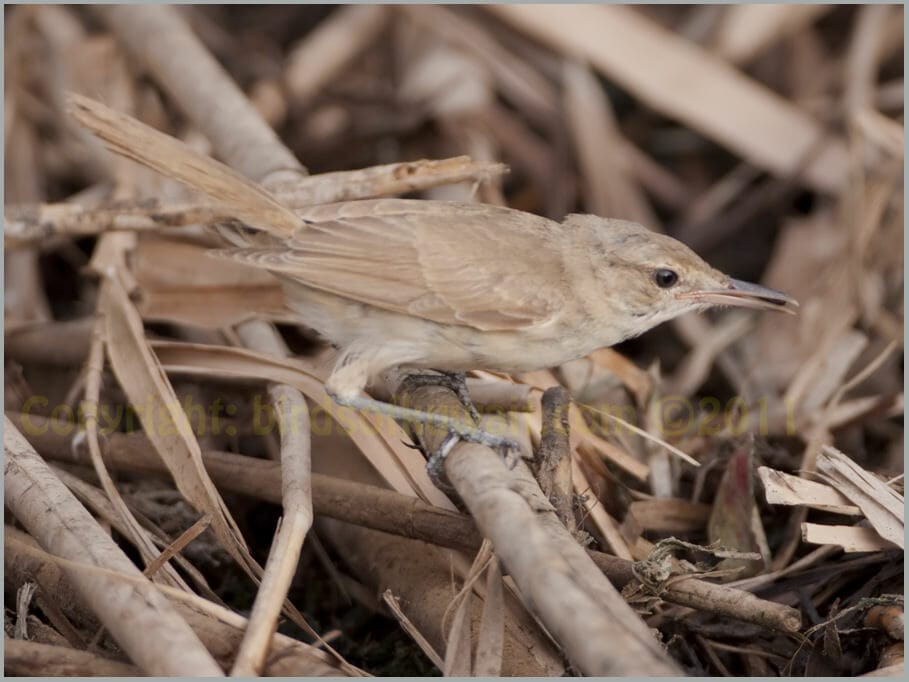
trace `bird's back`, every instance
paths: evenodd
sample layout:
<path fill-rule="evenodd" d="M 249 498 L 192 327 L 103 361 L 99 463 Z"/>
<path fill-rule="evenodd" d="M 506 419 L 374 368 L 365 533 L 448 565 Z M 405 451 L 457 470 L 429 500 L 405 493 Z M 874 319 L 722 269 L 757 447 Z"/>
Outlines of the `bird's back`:
<path fill-rule="evenodd" d="M 236 249 L 220 252 L 229 257 L 270 270 L 306 286 L 375 307 L 444 324 L 469 326 L 482 331 L 515 330 L 541 324 L 558 312 L 565 302 L 561 287 L 551 285 L 565 280 L 561 243 L 563 227 L 554 221 L 511 209 L 487 205 L 417 200 L 384 199 L 315 206 L 298 213 L 306 224 L 292 238 L 269 247 Z"/>

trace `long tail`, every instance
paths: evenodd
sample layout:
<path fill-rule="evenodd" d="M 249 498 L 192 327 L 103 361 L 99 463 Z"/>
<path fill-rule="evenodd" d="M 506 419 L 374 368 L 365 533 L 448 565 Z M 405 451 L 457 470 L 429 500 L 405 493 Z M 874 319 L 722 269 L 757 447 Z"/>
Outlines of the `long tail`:
<path fill-rule="evenodd" d="M 304 224 L 291 210 L 281 204 L 266 190 L 220 162 L 194 151 L 180 140 L 160 132 L 127 115 L 116 111 L 92 99 L 70 92 L 67 97 L 68 112 L 81 124 L 105 142 L 112 151 L 143 164 L 208 196 L 224 206 L 228 214 L 245 223 L 277 237 L 288 237 Z"/>

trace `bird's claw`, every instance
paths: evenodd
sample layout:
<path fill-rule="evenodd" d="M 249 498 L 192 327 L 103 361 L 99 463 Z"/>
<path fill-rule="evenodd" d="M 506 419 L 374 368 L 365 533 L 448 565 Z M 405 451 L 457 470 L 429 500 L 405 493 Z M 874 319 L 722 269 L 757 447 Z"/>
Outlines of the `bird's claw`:
<path fill-rule="evenodd" d="M 444 461 L 456 444 L 460 441 L 472 442 L 485 445 L 496 451 L 509 470 L 513 470 L 523 455 L 519 444 L 516 440 L 478 430 L 460 430 L 449 427 L 448 434 L 439 447 L 432 453 L 427 462 L 427 470 L 432 480 L 438 487 L 438 482 L 444 480 Z"/>
<path fill-rule="evenodd" d="M 513 470 L 522 457 L 522 453 L 519 445 L 516 440 L 508 439 L 503 439 L 501 444 L 496 450 L 509 470 Z"/>
<path fill-rule="evenodd" d="M 447 388 L 456 394 L 461 404 L 468 412 L 473 422 L 478 425 L 480 421 L 480 415 L 472 401 L 466 383 L 466 378 L 464 372 L 447 372 L 436 370 L 437 374 L 410 374 L 404 378 L 404 384 L 412 389 L 428 386 L 439 386 Z"/>

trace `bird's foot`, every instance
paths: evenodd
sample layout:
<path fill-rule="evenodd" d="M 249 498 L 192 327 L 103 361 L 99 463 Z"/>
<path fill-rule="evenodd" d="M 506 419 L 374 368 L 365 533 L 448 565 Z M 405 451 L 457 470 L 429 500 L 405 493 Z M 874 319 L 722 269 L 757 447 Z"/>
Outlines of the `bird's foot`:
<path fill-rule="evenodd" d="M 362 396 L 344 396 L 329 392 L 329 396 L 337 403 L 354 409 L 370 411 L 388 415 L 400 421 L 434 425 L 446 429 L 448 434 L 440 447 L 429 456 L 428 469 L 435 482 L 439 480 L 445 458 L 459 440 L 481 444 L 497 451 L 509 469 L 513 469 L 521 456 L 520 446 L 516 440 L 487 432 L 477 427 L 464 424 L 447 416 L 386 403 Z"/>
<path fill-rule="evenodd" d="M 448 372 L 440 370 L 434 370 L 439 374 L 411 374 L 405 377 L 403 382 L 407 388 L 414 389 L 426 386 L 441 386 L 452 390 L 457 396 L 460 402 L 468 412 L 475 424 L 480 422 L 480 415 L 470 397 L 466 382 L 466 376 L 464 372 Z"/>
<path fill-rule="evenodd" d="M 444 471 L 444 461 L 456 444 L 460 441 L 471 442 L 485 445 L 496 451 L 509 469 L 513 469 L 522 456 L 520 446 L 515 440 L 501 436 L 494 435 L 480 429 L 465 427 L 458 428 L 452 425 L 447 436 L 436 450 L 430 454 L 427 463 L 427 471 L 431 480 L 436 486 L 443 490 L 451 489 Z"/>
<path fill-rule="evenodd" d="M 435 486 L 444 492 L 449 492 L 453 490 L 453 486 L 449 482 L 444 469 L 444 462 L 450 452 L 460 440 L 460 436 L 454 432 L 450 432 L 449 434 L 437 449 L 429 455 L 426 465 L 427 472 L 430 479 Z"/>

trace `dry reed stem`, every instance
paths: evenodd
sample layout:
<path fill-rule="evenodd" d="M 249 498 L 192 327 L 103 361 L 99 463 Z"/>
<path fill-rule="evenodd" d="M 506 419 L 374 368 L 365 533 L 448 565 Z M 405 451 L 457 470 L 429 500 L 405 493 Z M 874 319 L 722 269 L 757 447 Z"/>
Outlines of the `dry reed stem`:
<path fill-rule="evenodd" d="M 238 335 L 245 345 L 277 358 L 284 358 L 291 354 L 274 327 L 257 320 L 241 325 L 237 330 Z M 414 602 L 414 611 L 418 612 L 422 609 L 431 614 L 437 605 L 422 600 Z M 376 427 L 375 420 L 379 415 L 365 415 L 352 411 L 357 418 L 363 418 L 375 428 L 378 434 L 384 438 L 384 432 Z M 429 498 L 440 498 L 447 503 L 447 499 L 433 486 L 428 486 L 423 488 L 427 493 Z M 330 402 L 325 394 L 323 386 L 319 383 L 315 385 L 319 402 L 324 405 Z M 375 536 L 358 539 L 369 546 L 379 541 Z M 367 456 L 375 456 L 375 448 L 362 448 L 362 452 Z M 427 562 L 425 556 L 411 562 L 417 567 Z M 388 469 L 386 465 L 379 460 L 378 470 Z M 421 466 L 418 472 L 425 477 L 425 468 Z M 402 489 L 412 492 L 412 488 L 405 484 Z M 332 404 L 332 408 L 344 409 Z M 362 432 L 358 429 L 355 434 L 359 435 Z M 390 584 L 399 584 L 397 580 Z M 414 455 L 413 450 L 407 454 Z M 395 575 L 399 579 L 404 577 Z"/>
<path fill-rule="evenodd" d="M 104 311 L 108 304 L 107 288 L 111 286 L 111 280 L 106 279 L 102 284 L 98 299 L 98 306 L 92 342 L 85 369 L 86 375 L 84 397 L 80 406 L 84 417 L 85 433 L 92 465 L 113 507 L 123 523 L 129 539 L 139 552 L 146 566 L 150 566 L 160 556 L 151 539 L 130 510 L 117 489 L 115 483 L 105 468 L 99 443 L 98 412 L 100 399 L 102 375 L 104 367 L 105 329 Z M 171 564 L 165 564 L 162 571 L 148 574 L 153 581 L 161 581 L 173 587 L 189 588 Z"/>
<path fill-rule="evenodd" d="M 149 675 L 171 675 L 222 676 L 222 671 L 186 623 L 127 557 L 53 474 L 11 421 L 6 418 L 4 428 L 5 464 L 5 502 L 16 517 L 49 552 L 74 561 L 112 569 L 134 578 L 136 582 L 131 585 L 112 585 L 106 578 L 74 571 L 68 576 L 85 602 L 90 604 L 100 620 L 135 663 Z"/>
<path fill-rule="evenodd" d="M 542 492 L 553 505 L 560 519 L 570 533 L 575 534 L 578 528 L 575 513 L 575 503 L 571 469 L 571 450 L 569 440 L 569 419 L 570 397 L 565 388 L 553 387 L 544 392 L 541 402 L 542 410 L 542 424 L 539 449 L 536 454 L 534 470 Z"/>
<path fill-rule="evenodd" d="M 231 213 L 222 204 L 190 203 L 164 203 L 154 200 L 143 200 L 138 202 L 118 201 L 116 205 L 84 206 L 74 202 L 47 204 L 7 204 L 4 209 L 5 226 L 4 243 L 7 248 L 17 248 L 55 236 L 85 236 L 115 230 L 144 231 L 168 230 L 193 225 L 213 225 L 231 218 Z M 361 169 L 313 175 L 272 187 L 271 191 L 277 201 L 288 208 L 302 208 L 316 204 L 385 196 L 418 191 L 445 184 L 496 178 L 508 171 L 502 163 L 475 161 L 464 155 L 440 160 L 420 160 L 380 165 Z"/>
<path fill-rule="evenodd" d="M 13 676 L 31 676 L 40 671 L 41 676 L 56 677 L 92 677 L 96 676 L 120 678 L 127 677 L 140 677 L 144 674 L 140 668 L 87 651 L 9 638 L 4 639 L 4 673 Z"/>
<path fill-rule="evenodd" d="M 583 501 L 584 513 L 595 529 L 604 545 L 620 558 L 632 559 L 632 552 L 620 531 L 618 523 L 608 514 L 595 496 L 589 494 L 591 486 L 587 476 L 580 466 L 578 458 L 571 457 L 571 473 L 575 494 Z M 647 466 L 637 461 L 619 448 L 605 447 L 587 426 L 576 404 L 569 406 L 569 428 L 575 439 L 580 441 L 576 449 L 577 453 L 593 466 L 603 466 L 601 462 L 597 462 L 596 456 L 602 455 L 641 480 L 645 480 L 646 476 Z M 561 385 L 549 369 L 521 374 L 521 379 L 540 389 L 547 389 Z M 538 428 L 538 424 L 533 424 L 534 432 Z M 595 456 L 588 456 L 592 450 Z"/>
<path fill-rule="evenodd" d="M 827 13 L 832 9 L 830 5 L 798 5 L 769 4 L 765 5 L 742 5 L 727 7 L 714 42 L 714 50 L 722 57 L 737 65 L 745 64 L 755 59 L 786 37 L 798 32 Z"/>
<path fill-rule="evenodd" d="M 208 345 L 165 342 L 155 343 L 156 355 L 174 371 L 190 369 L 198 376 L 240 377 L 284 383 L 300 390 L 343 428 L 389 485 L 399 492 L 416 495 L 442 508 L 454 509 L 448 498 L 432 484 L 425 470 L 424 460 L 413 450 L 404 446 L 400 439 L 404 434 L 396 422 L 374 413 L 360 412 L 336 404 L 326 394 L 323 384 L 325 368 L 317 368 L 313 362 L 302 359 L 285 357 L 290 354 L 272 327 L 244 325 L 240 335 L 248 345 L 261 348 L 263 352 Z M 284 358 L 276 352 L 283 348 Z"/>
<path fill-rule="evenodd" d="M 131 538 L 133 531 L 123 518 L 105 491 L 58 467 L 50 466 L 51 470 L 82 504 L 105 525 L 127 538 Z M 189 587 L 180 575 L 170 567 L 171 578 L 155 576 L 160 564 L 173 558 L 177 564 L 189 574 L 201 591 L 211 593 L 200 574 L 179 554 L 172 557 L 170 549 L 174 544 L 165 541 L 165 534 L 153 528 L 153 523 L 139 513 L 135 513 L 136 521 L 152 530 L 141 529 L 149 538 L 149 543 L 152 547 L 151 557 L 142 573 L 154 581 L 190 591 Z M 89 453 L 87 465 L 92 466 L 91 457 Z M 205 526 L 209 523 L 208 517 L 204 516 L 200 520 L 205 519 Z M 155 547 L 163 547 L 163 551 L 158 551 Z M 22 425 L 17 421 L 17 427 Z M 84 446 L 78 446 L 84 451 Z"/>
<path fill-rule="evenodd" d="M 586 62 L 615 80 L 649 105 L 728 147 L 749 161 L 781 176 L 788 176 L 796 171 L 813 145 L 827 134 L 817 122 L 765 87 L 719 60 L 645 18 L 633 9 L 618 6 L 490 5 L 488 10 L 564 54 Z M 846 150 L 842 142 L 831 138 L 804 172 L 805 179 L 817 190 L 836 193 L 846 181 L 847 161 Z M 697 79 L 678 78 L 680 74 L 699 74 Z"/>
<path fill-rule="evenodd" d="M 235 612 L 192 593 L 158 584 L 155 589 L 169 599 L 219 661 L 229 663 L 234 657 L 242 635 L 248 624 L 247 620 Z M 276 676 L 334 676 L 340 671 L 352 676 L 362 676 L 363 672 L 342 660 L 333 652 L 322 651 L 313 646 L 280 634 L 275 634 L 272 644 L 273 651 L 266 664 Z M 128 585 L 136 583 L 137 579 L 121 572 L 67 559 L 47 553 L 26 543 L 19 545 L 19 551 L 35 559 L 61 567 L 69 573 L 105 577 L 118 584 Z M 331 661 L 331 655 L 338 661 Z"/>
<path fill-rule="evenodd" d="M 286 477 L 282 477 L 282 493 L 289 492 L 288 508 L 292 510 L 290 526 L 282 536 L 274 540 L 275 557 L 273 573 L 260 607 L 260 623 L 256 633 L 251 635 L 248 660 L 245 665 L 247 669 L 262 661 L 261 656 L 265 651 L 263 638 L 264 624 L 274 622 L 269 614 L 279 596 L 284 610 L 292 620 L 304 630 L 319 638 L 287 597 L 296 562 L 294 555 L 298 558 L 301 544 L 312 523 L 311 501 L 304 500 L 304 494 L 310 474 L 310 457 L 304 456 L 300 462 L 288 462 L 291 469 Z M 237 338 L 246 346 L 260 350 L 276 358 L 287 358 L 291 353 L 272 324 L 255 319 L 236 327 Z M 278 395 L 298 405 L 296 389 L 277 382 L 274 401 Z M 290 451 L 282 451 L 282 464 L 291 455 Z M 340 657 L 320 638 L 321 644 Z M 282 429 L 290 424 L 286 421 Z"/>
<path fill-rule="evenodd" d="M 660 222 L 632 175 L 629 160 L 624 152 L 628 146 L 617 126 L 611 103 L 588 65 L 566 60 L 563 78 L 565 110 L 579 163 L 585 198 L 584 207 L 588 213 L 638 222 L 654 230 L 660 230 Z"/>
<path fill-rule="evenodd" d="M 173 389 L 148 345 L 140 316 L 126 294 L 120 277 L 115 277 L 115 281 L 106 290 L 105 337 L 118 340 L 107 345 L 107 353 L 115 376 L 132 403 L 145 411 L 142 417 L 146 432 L 171 470 L 177 487 L 187 500 L 201 512 L 210 514 L 212 520 L 212 528 L 224 548 L 244 570 L 254 575 L 258 572 L 258 567 L 250 555 L 242 535 L 201 464 L 201 453 L 187 416 L 180 406 Z"/>
<path fill-rule="evenodd" d="M 713 366 L 717 362 L 724 351 L 750 331 L 754 321 L 752 316 L 746 315 L 727 315 L 720 323 L 713 325 L 699 317 L 687 316 L 675 321 L 674 327 L 691 347 L 689 353 L 672 376 L 666 380 L 664 391 L 669 395 L 691 396 L 706 381 Z"/>
<path fill-rule="evenodd" d="M 343 7 L 320 24 L 296 45 L 291 48 L 286 58 L 284 73 L 284 83 L 292 98 L 305 103 L 329 84 L 362 52 L 377 39 L 386 25 L 389 11 L 386 7 L 375 5 Z"/>
<path fill-rule="evenodd" d="M 275 385 L 268 388 L 281 431 L 281 488 L 284 513 L 272 542 L 272 547 L 249 619 L 249 623 L 231 672 L 231 676 L 245 676 L 260 675 L 264 667 L 269 644 L 277 627 L 277 620 L 297 567 L 304 539 L 313 522 L 309 414 L 304 398 L 298 391 L 287 386 Z"/>
<path fill-rule="evenodd" d="M 396 11 L 404 14 L 422 28 L 428 29 L 444 40 L 460 48 L 483 65 L 495 80 L 503 95 L 525 114 L 538 123 L 548 126 L 552 125 L 557 114 L 555 103 L 558 98 L 555 88 L 533 68 L 500 44 L 495 35 L 473 18 L 443 6 L 430 6 L 401 5 Z"/>
<path fill-rule="evenodd" d="M 31 537 L 12 527 L 5 526 L 5 567 L 11 572 L 14 583 L 20 583 L 37 576 L 42 591 L 50 599 L 62 605 L 70 616 L 90 632 L 97 627 L 91 617 L 91 611 L 82 604 L 61 566 L 60 560 L 42 551 Z M 169 592 L 172 604 L 193 629 L 205 646 L 222 666 L 229 667 L 234 658 L 247 622 L 245 618 L 216 604 L 187 593 Z M 335 676 L 342 674 L 357 676 L 362 673 L 339 658 L 334 665 L 328 653 L 281 634 L 275 634 L 272 643 L 272 654 L 269 658 L 265 674 L 272 676 L 304 675 Z M 77 564 L 77 572 L 86 572 L 87 565 Z"/>
<path fill-rule="evenodd" d="M 482 540 L 471 517 L 441 509 L 412 497 L 370 485 L 313 473 L 313 507 L 317 515 L 380 531 L 460 550 L 477 551 Z M 792 621 L 791 610 L 764 600 L 753 602 L 741 591 L 691 578 L 667 584 L 660 596 L 668 602 L 711 611 L 749 622 L 769 623 L 762 614 L 772 613 L 779 606 L 782 620 L 774 621 L 774 627 L 785 629 L 782 623 Z M 202 454 L 206 467 L 216 484 L 225 490 L 280 504 L 280 465 L 270 461 L 222 452 L 207 451 Z M 105 463 L 118 470 L 150 474 L 165 472 L 164 465 L 147 439 L 139 434 L 112 434 L 107 440 L 104 452 Z M 66 437 L 56 433 L 66 431 L 67 423 L 10 412 L 10 418 L 21 429 L 25 429 L 36 448 L 50 458 L 78 464 L 87 462 L 84 452 L 72 449 Z M 600 552 L 587 550 L 594 562 L 619 590 L 634 579 L 631 561 Z"/>
<path fill-rule="evenodd" d="M 503 577 L 497 556 L 492 555 L 486 569 L 487 576 L 485 597 L 472 673 L 476 676 L 501 676 L 504 652 L 504 624 L 505 618 Z"/>
<path fill-rule="evenodd" d="M 121 42 L 152 74 L 165 90 L 207 136 L 229 167 L 241 170 L 246 176 L 259 181 L 284 171 L 305 174 L 305 169 L 261 118 L 231 78 L 192 32 L 172 6 L 117 6 L 94 6 L 94 11 L 110 26 Z M 255 140 L 257 144 L 250 145 L 249 140 Z"/>
<path fill-rule="evenodd" d="M 472 628 L 469 616 L 472 604 L 473 588 L 492 558 L 492 548 L 489 542 L 484 540 L 476 554 L 464 582 L 449 604 L 442 620 L 442 625 L 446 638 L 445 657 L 443 663 L 442 674 L 446 677 L 465 677 L 475 675 L 472 659 Z M 483 622 L 490 604 L 488 598 L 484 604 L 483 612 L 479 624 L 479 629 L 483 630 Z M 501 610 L 501 601 L 498 605 Z"/>
<path fill-rule="evenodd" d="M 270 189 L 279 202 L 291 208 L 304 208 L 315 204 L 381 197 L 424 190 L 454 183 L 472 183 L 497 179 L 509 171 L 505 164 L 462 156 L 436 160 L 425 159 L 387 164 L 347 171 L 340 171 L 313 175 L 285 183 L 271 185 Z"/>
<path fill-rule="evenodd" d="M 478 545 L 475 524 L 467 516 L 422 501 L 417 497 L 374 486 L 313 473 L 313 503 L 317 513 L 371 528 L 466 550 L 474 550 Z M 203 456 L 207 469 L 217 485 L 227 491 L 240 493 L 281 505 L 281 471 L 279 463 L 224 452 L 206 451 Z M 83 448 L 73 447 L 74 424 L 33 415 L 9 412 L 10 420 L 27 433 L 29 439 L 41 452 L 58 461 L 85 464 L 90 462 Z M 141 434 L 112 433 L 106 438 L 103 454 L 106 463 L 118 470 L 149 474 L 166 473 L 165 466 L 149 440 Z"/>
<path fill-rule="evenodd" d="M 702 503 L 693 503 L 683 499 L 675 498 L 653 498 L 653 499 L 633 501 L 629 506 L 629 511 L 643 530 L 652 530 L 664 532 L 676 533 L 704 529 L 710 515 L 710 506 Z"/>
<path fill-rule="evenodd" d="M 60 568 L 55 565 L 35 560 L 31 554 L 27 554 L 20 550 L 26 546 L 33 549 L 39 549 L 38 543 L 29 535 L 23 531 L 10 525 L 4 525 L 4 564 L 5 578 L 17 590 L 27 582 L 35 582 L 39 587 L 37 603 L 52 604 L 56 607 L 56 616 L 66 620 L 68 624 L 67 630 L 73 630 L 78 636 L 79 646 L 83 649 L 87 644 L 84 633 L 95 633 L 102 627 L 92 611 L 82 605 L 75 589 Z M 48 616 L 54 626 L 54 616 Z"/>
<path fill-rule="evenodd" d="M 905 509 L 903 496 L 895 491 L 888 485 L 857 464 L 841 452 L 831 446 L 822 446 L 817 459 L 817 469 L 820 476 L 860 509 L 871 525 L 882 537 L 903 549 L 905 532 L 904 523 Z"/>
<path fill-rule="evenodd" d="M 444 667 L 444 663 L 442 659 L 422 633 L 409 619 L 402 609 L 398 598 L 392 593 L 390 589 L 386 589 L 382 594 L 382 600 L 390 610 L 401 626 L 414 640 L 430 661 L 440 670 Z"/>
<path fill-rule="evenodd" d="M 860 508 L 849 504 L 849 499 L 830 486 L 785 473 L 762 465 L 758 470 L 758 474 L 761 480 L 766 499 L 769 504 L 804 505 L 834 513 L 852 516 L 857 516 L 861 514 Z"/>
<path fill-rule="evenodd" d="M 452 599 L 452 570 L 460 572 L 459 557 L 451 550 L 326 518 L 318 518 L 317 527 L 337 550 L 344 553 L 345 562 L 355 573 L 368 577 L 369 584 L 379 595 L 389 588 L 399 600 L 408 618 L 436 651 L 443 651 L 446 647 L 441 618 Z M 513 598 L 506 594 L 505 638 L 502 676 L 560 676 L 566 672 L 562 656 L 549 639 L 540 637 L 539 626 Z M 480 617 L 479 599 L 475 599 L 471 614 L 472 627 L 476 627 Z"/>
<path fill-rule="evenodd" d="M 800 525 L 801 529 L 801 540 L 809 544 L 824 545 L 835 545 L 842 548 L 845 553 L 866 552 L 878 552 L 899 549 L 897 545 L 885 539 L 874 529 L 860 526 L 832 525 L 807 522 L 803 521 Z"/>
<path fill-rule="evenodd" d="M 881 43 L 888 24 L 888 20 L 892 21 L 890 5 L 867 5 L 858 10 L 859 14 L 855 26 L 849 51 L 846 55 L 844 105 L 847 114 L 854 114 L 870 106 L 873 98 L 874 85 L 881 55 Z"/>
<path fill-rule="evenodd" d="M 496 552 L 519 588 L 524 599 L 564 648 L 570 660 L 585 674 L 670 674 L 675 667 L 659 648 L 647 629 L 557 519 L 553 509 L 523 464 L 510 473 L 497 455 L 488 448 L 468 443 L 459 443 L 445 459 L 445 473 L 470 511 L 482 533 L 492 541 Z M 469 417 L 452 392 L 438 387 L 422 387 L 397 397 L 405 404 L 432 409 L 444 406 L 444 412 L 466 422 Z M 415 427 L 423 447 L 430 451 L 437 449 L 446 435 L 436 429 Z M 603 640 L 617 643 L 613 651 L 606 652 L 599 644 Z"/>

